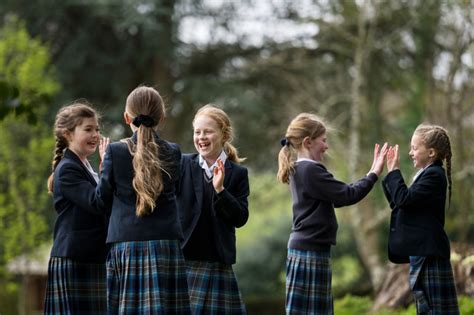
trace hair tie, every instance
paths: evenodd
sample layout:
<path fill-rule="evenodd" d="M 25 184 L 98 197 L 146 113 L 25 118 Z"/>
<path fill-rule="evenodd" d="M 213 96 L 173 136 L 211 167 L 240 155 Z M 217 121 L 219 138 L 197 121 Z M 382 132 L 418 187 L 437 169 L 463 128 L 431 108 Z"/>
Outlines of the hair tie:
<path fill-rule="evenodd" d="M 151 127 L 155 125 L 155 123 L 154 119 L 149 116 L 145 115 L 137 115 L 132 121 L 133 125 L 137 126 L 135 127 L 140 127 L 140 125 L 144 125 L 146 127 Z"/>
<path fill-rule="evenodd" d="M 280 141 L 280 143 L 282 147 L 287 146 L 291 145 L 290 144 L 290 143 L 286 137 L 284 139 L 283 137 Z"/>

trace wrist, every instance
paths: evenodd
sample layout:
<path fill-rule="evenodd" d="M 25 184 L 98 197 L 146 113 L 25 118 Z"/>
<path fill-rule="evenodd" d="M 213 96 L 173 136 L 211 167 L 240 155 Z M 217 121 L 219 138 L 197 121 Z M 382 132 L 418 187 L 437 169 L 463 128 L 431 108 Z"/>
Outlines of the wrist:
<path fill-rule="evenodd" d="M 219 187 L 217 188 L 215 187 L 216 194 L 217 192 L 218 194 L 222 192 L 224 189 L 224 187 Z"/>

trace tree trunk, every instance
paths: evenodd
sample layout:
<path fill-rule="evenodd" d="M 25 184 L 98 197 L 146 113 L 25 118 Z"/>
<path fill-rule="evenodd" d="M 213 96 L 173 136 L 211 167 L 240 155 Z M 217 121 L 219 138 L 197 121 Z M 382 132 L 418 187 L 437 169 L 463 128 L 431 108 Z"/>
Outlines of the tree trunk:
<path fill-rule="evenodd" d="M 349 145 L 349 171 L 352 182 L 360 177 L 358 165 L 360 158 L 360 145 L 361 147 L 360 134 L 361 116 L 362 106 L 365 101 L 361 90 L 364 82 L 363 69 L 366 57 L 370 48 L 370 35 L 367 31 L 366 25 L 368 22 L 366 18 L 370 3 L 365 1 L 359 14 L 358 25 L 358 34 L 354 58 L 354 78 L 351 85 L 351 99 L 352 97 Z M 366 199 L 359 204 L 351 207 L 350 213 L 357 246 L 360 257 L 363 263 L 370 275 L 371 283 L 374 288 L 378 288 L 384 272 L 378 251 L 378 237 L 377 230 L 369 227 L 373 225 L 374 212 L 374 208 Z"/>

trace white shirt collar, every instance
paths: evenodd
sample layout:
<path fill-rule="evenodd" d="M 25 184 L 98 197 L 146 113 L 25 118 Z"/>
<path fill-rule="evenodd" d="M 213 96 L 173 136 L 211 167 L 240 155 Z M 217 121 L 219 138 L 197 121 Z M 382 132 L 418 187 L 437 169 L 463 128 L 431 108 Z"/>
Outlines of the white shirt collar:
<path fill-rule="evenodd" d="M 431 165 L 432 165 L 432 163 L 423 168 L 417 171 L 417 172 L 413 178 L 412 182 L 413 182 L 417 179 L 419 175 Z"/>
<path fill-rule="evenodd" d="M 311 159 L 305 158 L 299 158 L 295 161 L 297 162 L 306 161 L 318 164 L 321 164 L 319 163 L 321 162 L 317 161 Z"/>
<path fill-rule="evenodd" d="M 213 171 L 214 169 L 217 165 L 217 160 L 219 159 L 224 163 L 226 162 L 227 156 L 223 149 L 219 156 L 213 164 L 209 167 L 206 162 L 204 158 L 200 155 L 199 156 L 199 164 L 201 167 L 206 173 L 209 178 L 213 177 Z"/>

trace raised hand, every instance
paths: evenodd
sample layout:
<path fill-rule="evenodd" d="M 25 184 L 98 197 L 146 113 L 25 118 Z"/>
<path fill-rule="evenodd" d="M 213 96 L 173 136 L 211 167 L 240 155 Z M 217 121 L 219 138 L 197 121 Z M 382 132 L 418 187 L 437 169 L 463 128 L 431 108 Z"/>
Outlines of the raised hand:
<path fill-rule="evenodd" d="M 385 159 L 388 149 L 388 144 L 386 143 L 385 142 L 381 149 L 380 148 L 379 144 L 375 144 L 374 150 L 373 161 L 372 166 L 369 172 L 374 172 L 378 177 L 382 173 L 385 161 Z"/>
<path fill-rule="evenodd" d="M 223 183 L 224 183 L 225 171 L 224 164 L 221 159 L 217 159 L 217 166 L 214 168 L 213 173 L 213 185 L 216 192 L 219 193 L 223 190 L 224 190 Z"/>
<path fill-rule="evenodd" d="M 398 169 L 400 165 L 399 148 L 398 144 L 393 147 L 391 146 L 388 151 L 387 154 L 387 168 L 388 172 Z"/>
<path fill-rule="evenodd" d="M 105 153 L 107 147 L 110 142 L 110 139 L 107 137 L 101 137 L 99 143 L 99 153 L 100 161 L 102 161 L 104 157 Z"/>

